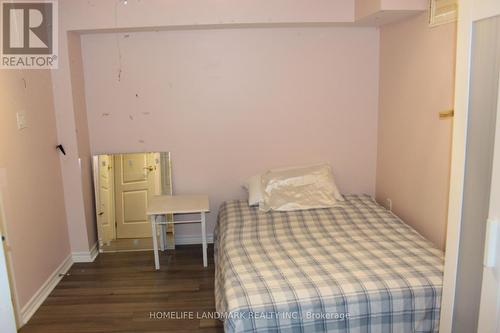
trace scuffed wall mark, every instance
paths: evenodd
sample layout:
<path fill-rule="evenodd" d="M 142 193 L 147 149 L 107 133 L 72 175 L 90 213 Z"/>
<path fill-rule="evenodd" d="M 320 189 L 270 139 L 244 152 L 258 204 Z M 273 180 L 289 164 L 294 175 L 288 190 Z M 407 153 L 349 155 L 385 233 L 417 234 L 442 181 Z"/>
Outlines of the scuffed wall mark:
<path fill-rule="evenodd" d="M 143 144 L 145 143 L 145 141 L 141 139 L 140 140 L 139 138 L 138 143 Z"/>
<path fill-rule="evenodd" d="M 111 115 L 110 113 L 105 112 L 100 115 L 103 117 L 107 117 Z"/>
<path fill-rule="evenodd" d="M 129 115 L 129 119 L 133 121 L 134 119 L 135 118 L 131 115 Z"/>
<path fill-rule="evenodd" d="M 137 99 L 139 97 L 138 93 L 136 93 L 135 96 Z"/>
<path fill-rule="evenodd" d="M 122 68 L 122 58 L 120 40 L 119 35 L 115 33 L 114 35 L 115 37 L 118 55 L 118 82 L 122 81 L 121 80 Z M 118 0 L 115 2 L 114 11 L 114 22 L 115 28 L 118 28 L 118 6 L 121 2 L 123 0 Z"/>
<path fill-rule="evenodd" d="M 143 115 L 147 115 L 145 116 L 152 114 L 150 112 L 146 111 L 142 112 Z"/>
<path fill-rule="evenodd" d="M 122 53 L 120 41 L 119 37 L 116 33 L 115 35 L 116 43 L 117 47 L 118 59 L 118 82 L 122 81 L 121 80 L 122 72 Z"/>
<path fill-rule="evenodd" d="M 28 84 L 26 79 L 27 78 L 23 77 L 21 79 L 24 89 L 22 91 L 23 96 L 24 94 L 24 98 L 22 98 L 23 103 L 22 103 L 24 106 L 24 108 L 28 108 L 26 100 L 27 102 L 29 99 L 30 92 L 28 88 L 27 89 Z"/>

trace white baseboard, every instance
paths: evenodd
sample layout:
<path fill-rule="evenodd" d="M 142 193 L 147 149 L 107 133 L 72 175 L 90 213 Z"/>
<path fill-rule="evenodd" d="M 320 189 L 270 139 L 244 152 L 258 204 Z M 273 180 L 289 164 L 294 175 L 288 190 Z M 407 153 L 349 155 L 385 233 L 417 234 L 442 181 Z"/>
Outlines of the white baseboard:
<path fill-rule="evenodd" d="M 98 248 L 98 243 L 96 242 L 93 247 L 89 251 L 77 252 L 72 252 L 72 259 L 74 263 L 86 263 L 93 262 L 99 253 Z"/>
<path fill-rule="evenodd" d="M 180 235 L 176 234 L 175 237 L 175 244 L 178 245 L 185 245 L 200 244 L 202 243 L 202 239 L 201 235 L 197 234 L 198 235 Z M 213 243 L 213 234 L 207 234 L 207 243 Z"/>
<path fill-rule="evenodd" d="M 73 263 L 72 259 L 72 255 L 69 255 L 56 269 L 43 284 L 26 304 L 21 309 L 21 315 L 22 325 L 26 324 L 33 315 L 37 310 L 68 271 L 71 267 Z"/>

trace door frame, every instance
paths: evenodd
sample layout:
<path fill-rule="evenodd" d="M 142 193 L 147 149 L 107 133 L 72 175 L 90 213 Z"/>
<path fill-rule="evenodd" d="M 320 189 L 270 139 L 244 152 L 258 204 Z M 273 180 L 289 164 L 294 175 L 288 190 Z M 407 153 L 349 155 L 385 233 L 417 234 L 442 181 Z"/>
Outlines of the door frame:
<path fill-rule="evenodd" d="M 112 230 L 113 240 L 116 239 L 115 207 L 114 188 L 114 159 L 113 154 L 102 154 L 98 155 L 94 155 L 92 158 L 93 169 L 92 167 L 94 186 L 94 202 L 96 217 L 95 215 L 98 235 L 98 239 L 99 249 L 104 244 L 103 238 L 105 233 L 100 222 L 98 215 L 101 209 L 100 204 L 101 200 L 100 195 L 101 182 L 100 181 L 100 169 L 102 166 L 98 157 L 102 156 L 107 155 L 109 159 L 112 170 L 112 177 L 110 181 L 112 189 L 111 192 L 111 207 L 113 214 L 111 225 Z"/>
<path fill-rule="evenodd" d="M 440 333 L 452 333 L 452 328 L 459 252 L 464 183 L 465 173 L 467 126 L 469 99 L 469 91 L 473 25 L 476 21 L 500 15 L 500 2 L 496 0 L 459 0 L 459 11 L 457 29 L 456 73 L 455 80 L 455 97 L 454 106 L 455 114 L 453 122 L 452 155 L 450 179 L 450 189 L 448 211 L 448 218 L 446 246 L 440 324 Z"/>
<path fill-rule="evenodd" d="M 9 238 L 6 223 L 6 215 L 4 201 L 2 193 L 4 188 L 3 188 L 5 183 L 0 178 L 0 227 L 1 233 L 6 237 L 5 243 L 0 241 L 1 242 L 0 247 L 2 247 L 1 252 L 4 254 L 0 256 L 0 260 L 5 260 L 5 263 L 7 271 L 9 286 L 11 296 L 15 322 L 18 329 L 22 326 L 21 310 L 19 304 L 19 300 L 16 287 L 14 270 L 13 263 L 9 242 Z"/>

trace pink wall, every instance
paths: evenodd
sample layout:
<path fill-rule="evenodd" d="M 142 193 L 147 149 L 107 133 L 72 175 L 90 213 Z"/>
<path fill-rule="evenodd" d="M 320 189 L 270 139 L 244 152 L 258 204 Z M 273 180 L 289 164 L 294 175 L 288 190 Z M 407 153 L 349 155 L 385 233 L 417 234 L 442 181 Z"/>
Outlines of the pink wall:
<path fill-rule="evenodd" d="M 58 142 L 56 135 L 56 127 L 53 106 L 50 72 L 31 70 L 0 70 L 0 190 L 3 196 L 8 237 L 14 269 L 15 281 L 20 307 L 24 306 L 52 273 L 70 254 L 62 185 L 61 170 L 58 153 L 55 148 Z M 28 127 L 19 131 L 16 124 L 16 114 L 23 110 L 27 116 Z"/>
<path fill-rule="evenodd" d="M 94 218 L 94 212 L 89 213 L 91 207 L 88 203 L 93 201 L 93 194 L 90 188 L 90 169 L 88 128 L 86 122 L 86 113 L 83 112 L 85 103 L 82 78 L 81 65 L 80 36 L 76 33 L 67 31 L 66 24 L 71 23 L 71 17 L 64 15 L 64 9 L 68 2 L 59 2 L 59 55 L 58 60 L 60 68 L 51 71 L 57 128 L 57 136 L 60 142 L 64 144 L 67 155 L 60 158 L 64 192 L 64 201 L 66 209 L 68 229 L 70 238 L 71 252 L 86 253 L 90 255 L 90 251 L 96 240 Z"/>
<path fill-rule="evenodd" d="M 378 26 L 382 22 L 388 22 L 419 9 L 414 6 L 414 2 L 423 0 L 411 0 L 408 7 L 381 11 L 374 14 L 374 19 L 360 23 L 355 20 L 355 4 L 361 0 L 315 0 L 313 6 L 311 0 L 241 0 L 237 2 L 230 0 L 211 1 L 189 0 L 147 0 L 129 0 L 127 5 L 117 0 L 73 0 L 59 2 L 59 68 L 52 72 L 52 76 L 58 135 L 59 139 L 67 147 L 68 153 L 61 161 L 68 225 L 72 251 L 81 252 L 89 251 L 94 239 L 93 219 L 88 215 L 89 207 L 88 202 L 92 199 L 87 180 L 89 173 L 87 154 L 86 149 L 80 150 L 82 139 L 86 140 L 83 128 L 80 103 L 74 101 L 72 83 L 75 79 L 70 68 L 70 50 L 75 40 L 75 32 L 167 30 L 171 30 L 249 28 L 261 28 L 323 26 L 353 26 L 357 24 Z M 78 163 L 79 159 L 83 161 L 82 166 Z M 376 61 L 374 57 L 367 62 Z"/>
<path fill-rule="evenodd" d="M 236 24 L 293 23 L 328 23 L 352 22 L 354 18 L 354 0 L 315 0 L 313 5 L 310 0 L 209 0 L 150 0 L 146 1 L 136 0 L 128 0 L 125 6 L 121 0 L 73 0 L 60 2 L 60 12 L 64 14 L 63 23 L 72 30 L 85 30 L 123 28 L 153 28 L 171 26 Z"/>
<path fill-rule="evenodd" d="M 95 34 L 82 36 L 88 116 L 92 153 L 135 151 L 170 151 L 173 157 L 174 193 L 206 193 L 210 195 L 212 211 L 208 219 L 209 233 L 215 224 L 217 209 L 222 201 L 245 197 L 241 185 L 247 177 L 270 167 L 319 161 L 332 162 L 342 192 L 374 193 L 375 183 L 378 82 L 378 31 L 374 28 L 277 28 L 271 29 L 235 29 L 150 32 L 119 34 Z M 198 230 L 178 228 L 180 234 L 199 234 Z M 121 67 L 121 81 L 117 76 Z"/>
<path fill-rule="evenodd" d="M 453 108 L 455 40 L 455 24 L 449 24 L 431 28 L 427 25 L 428 13 L 423 13 L 408 20 L 382 27 L 380 35 L 380 92 L 376 197 L 379 202 L 385 203 L 386 198 L 392 199 L 394 212 L 423 235 L 444 250 L 448 199 L 452 124 L 451 119 L 439 121 L 438 112 Z"/>
<path fill-rule="evenodd" d="M 403 1 L 399 0 L 354 0 L 354 12 L 356 21 L 361 21 L 370 16 L 376 16 L 381 20 L 387 20 L 387 14 L 396 15 L 395 20 L 398 20 L 397 16 L 402 15 L 415 14 L 415 13 L 427 10 L 429 4 L 429 0 L 407 0 Z"/>
<path fill-rule="evenodd" d="M 129 0 L 127 5 L 118 0 L 73 0 L 59 2 L 59 69 L 52 71 L 52 77 L 58 136 L 59 140 L 64 143 L 68 154 L 60 159 L 63 179 L 64 194 L 71 248 L 72 252 L 89 252 L 95 240 L 95 231 L 94 218 L 88 214 L 90 207 L 88 203 L 94 196 L 89 190 L 88 176 L 90 173 L 88 153 L 83 142 L 89 140 L 85 133 L 84 117 L 81 113 L 82 102 L 79 96 L 82 92 L 72 87 L 74 82 L 79 85 L 78 71 L 70 68 L 74 65 L 75 49 L 79 48 L 74 44 L 79 38 L 77 32 L 93 30 L 111 30 L 115 29 L 144 30 L 191 28 L 202 28 L 208 25 L 221 28 L 234 25 L 257 26 L 276 24 L 331 23 L 329 24 L 349 23 L 353 21 L 354 5 L 353 0 L 317 0 L 312 7 L 310 0 L 241 0 L 236 4 L 231 0 L 218 1 L 216 5 L 211 1 L 187 0 L 150 0 L 146 1 L 136 0 Z"/>
<path fill-rule="evenodd" d="M 97 241 L 97 231 L 94 198 L 93 178 L 92 171 L 92 157 L 89 138 L 86 101 L 85 100 L 85 93 L 82 55 L 80 35 L 71 31 L 68 35 L 68 47 L 69 57 L 71 64 L 70 68 L 73 103 L 73 107 L 75 119 L 75 125 L 77 144 L 80 161 L 82 189 L 86 228 L 88 240 L 88 245 L 91 249 Z"/>

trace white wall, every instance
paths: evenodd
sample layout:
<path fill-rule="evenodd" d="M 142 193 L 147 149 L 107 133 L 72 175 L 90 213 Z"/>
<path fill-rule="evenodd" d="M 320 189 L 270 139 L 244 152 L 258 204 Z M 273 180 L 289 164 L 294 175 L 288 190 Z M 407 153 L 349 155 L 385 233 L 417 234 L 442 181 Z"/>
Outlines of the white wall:
<path fill-rule="evenodd" d="M 206 193 L 210 195 L 212 211 L 208 218 L 209 233 L 215 224 L 217 209 L 222 201 L 245 197 L 241 185 L 245 178 L 270 167 L 319 161 L 332 162 L 341 191 L 374 194 L 375 182 L 378 81 L 378 31 L 374 28 L 276 28 L 272 29 L 240 29 L 196 30 L 82 35 L 82 41 L 87 109 L 92 153 L 135 151 L 170 151 L 172 155 L 174 193 Z M 198 230 L 177 228 L 178 233 L 199 234 Z"/>

